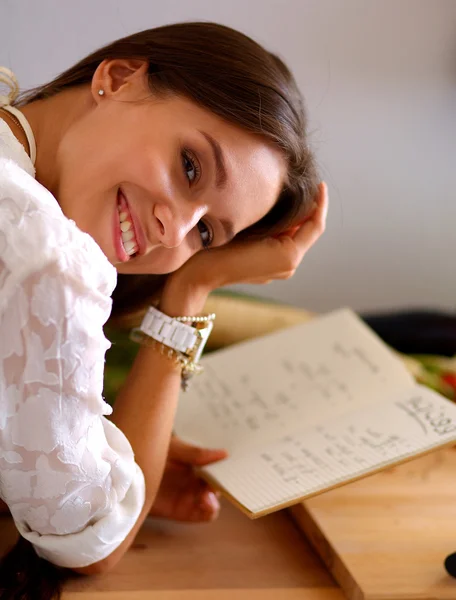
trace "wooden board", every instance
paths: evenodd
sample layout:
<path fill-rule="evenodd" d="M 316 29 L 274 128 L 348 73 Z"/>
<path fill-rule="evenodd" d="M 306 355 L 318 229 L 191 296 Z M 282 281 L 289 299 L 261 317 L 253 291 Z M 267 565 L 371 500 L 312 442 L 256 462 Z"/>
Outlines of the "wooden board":
<path fill-rule="evenodd" d="M 456 600 L 456 580 L 447 575 L 443 565 L 445 557 L 456 550 L 456 450 L 452 448 L 439 451 L 311 499 L 291 509 L 292 515 L 322 558 L 350 600 Z"/>
<path fill-rule="evenodd" d="M 129 592 L 127 597 L 124 592 L 67 593 L 63 596 L 62 600 L 235 600 L 346 600 L 340 589 L 332 588 L 305 589 L 301 588 L 262 588 L 248 589 L 233 589 L 195 590 L 152 591 Z"/>
<path fill-rule="evenodd" d="M 185 524 L 147 519 L 130 549 L 112 572 L 102 576 L 78 577 L 66 584 L 63 600 L 233 600 L 344 600 L 343 594 L 288 514 L 284 511 L 256 521 L 250 520 L 224 500 L 219 520 L 208 524 Z M 17 533 L 11 518 L 5 515 L 0 518 L 0 557 L 16 539 Z"/>

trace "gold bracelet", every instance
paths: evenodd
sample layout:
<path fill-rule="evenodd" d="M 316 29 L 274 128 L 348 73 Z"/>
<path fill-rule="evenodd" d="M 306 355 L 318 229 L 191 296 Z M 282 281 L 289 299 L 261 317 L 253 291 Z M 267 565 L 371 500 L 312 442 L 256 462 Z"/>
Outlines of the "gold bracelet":
<path fill-rule="evenodd" d="M 203 367 L 192 362 L 180 352 L 151 337 L 137 329 L 132 329 L 130 333 L 130 339 L 142 345 L 156 350 L 160 352 L 160 354 L 174 361 L 175 366 L 179 367 L 181 375 L 181 387 L 185 392 L 188 388 L 188 383 L 191 375 L 200 373 L 203 371 Z"/>
<path fill-rule="evenodd" d="M 163 355 L 169 358 L 174 360 L 175 364 L 182 370 L 183 363 L 187 360 L 182 355 L 182 354 L 159 341 L 135 329 L 130 332 L 130 339 L 140 344 L 140 345 L 152 348 L 158 351 Z"/>

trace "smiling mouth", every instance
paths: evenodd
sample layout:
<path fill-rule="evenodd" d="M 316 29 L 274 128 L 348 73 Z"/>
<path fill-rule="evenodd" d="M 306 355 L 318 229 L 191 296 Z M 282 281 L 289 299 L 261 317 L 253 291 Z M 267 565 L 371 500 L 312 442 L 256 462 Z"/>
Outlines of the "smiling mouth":
<path fill-rule="evenodd" d="M 121 191 L 119 189 L 118 198 L 118 202 L 117 206 L 119 219 L 121 243 L 125 252 L 129 257 L 133 257 L 139 251 L 139 244 L 136 236 L 132 218 L 129 209 L 128 205 Z"/>

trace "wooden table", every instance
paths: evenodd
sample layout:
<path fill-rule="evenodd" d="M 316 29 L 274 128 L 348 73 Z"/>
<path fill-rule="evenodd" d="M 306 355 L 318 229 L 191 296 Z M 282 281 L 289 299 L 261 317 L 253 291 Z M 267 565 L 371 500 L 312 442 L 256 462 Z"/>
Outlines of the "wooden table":
<path fill-rule="evenodd" d="M 67 584 L 63 600 L 286 600 L 344 600 L 345 597 L 286 512 L 281 512 L 252 522 L 228 503 L 224 502 L 219 520 L 211 524 L 187 525 L 149 519 L 145 522 L 132 547 L 113 572 L 103 576 L 91 577 L 78 577 Z M 16 536 L 14 525 L 9 517 L 1 516 L 0 523 L 2 532 L 0 543 L 0 555 Z"/>
<path fill-rule="evenodd" d="M 456 600 L 456 581 L 445 572 L 444 563 L 446 555 L 456 550 L 456 485 L 454 479 L 456 468 L 456 450 L 452 448 L 437 451 L 364 479 L 317 496 L 293 508 L 292 513 L 346 593 L 347 597 L 353 600 Z"/>

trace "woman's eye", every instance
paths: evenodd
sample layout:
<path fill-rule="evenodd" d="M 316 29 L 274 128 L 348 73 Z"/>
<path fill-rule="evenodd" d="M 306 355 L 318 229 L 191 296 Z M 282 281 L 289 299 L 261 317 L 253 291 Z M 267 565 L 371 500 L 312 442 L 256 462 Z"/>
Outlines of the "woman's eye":
<path fill-rule="evenodd" d="M 204 221 L 200 220 L 197 225 L 201 240 L 203 248 L 209 248 L 212 243 L 213 239 L 213 235 L 212 232 L 208 226 L 206 225 Z"/>
<path fill-rule="evenodd" d="M 185 175 L 189 181 L 190 185 L 194 184 L 199 179 L 201 171 L 199 164 L 197 161 L 188 150 L 182 150 L 182 163 Z"/>

